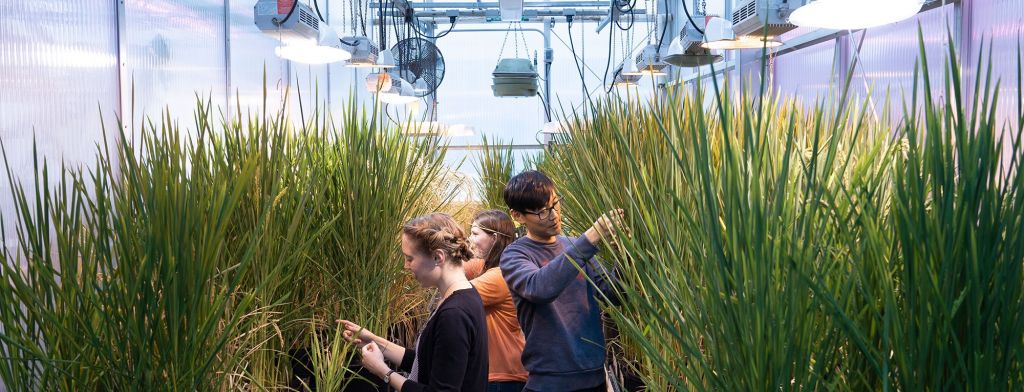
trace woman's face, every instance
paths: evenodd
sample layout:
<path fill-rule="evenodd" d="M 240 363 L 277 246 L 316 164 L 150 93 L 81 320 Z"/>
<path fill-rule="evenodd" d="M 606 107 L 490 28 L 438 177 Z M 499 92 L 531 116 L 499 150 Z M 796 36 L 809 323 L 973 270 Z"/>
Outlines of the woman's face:
<path fill-rule="evenodd" d="M 469 241 L 472 246 L 475 257 L 484 259 L 496 241 L 495 235 L 489 233 L 485 231 L 476 224 L 474 223 L 471 230 Z"/>
<path fill-rule="evenodd" d="M 419 250 L 414 242 L 407 235 L 402 234 L 401 247 L 405 260 L 404 265 L 404 269 L 410 271 L 414 277 L 422 287 L 437 287 L 441 277 L 441 272 L 440 261 L 431 255 Z"/>

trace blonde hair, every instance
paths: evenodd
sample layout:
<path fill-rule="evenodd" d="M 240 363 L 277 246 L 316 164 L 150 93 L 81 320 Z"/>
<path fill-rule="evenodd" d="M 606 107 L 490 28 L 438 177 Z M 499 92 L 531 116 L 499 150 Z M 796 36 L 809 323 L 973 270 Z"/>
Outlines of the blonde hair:
<path fill-rule="evenodd" d="M 451 216 L 443 213 L 432 213 L 411 219 L 402 228 L 402 233 L 411 239 L 419 251 L 430 254 L 437 250 L 442 250 L 454 265 L 459 265 L 473 257 L 465 232 Z"/>

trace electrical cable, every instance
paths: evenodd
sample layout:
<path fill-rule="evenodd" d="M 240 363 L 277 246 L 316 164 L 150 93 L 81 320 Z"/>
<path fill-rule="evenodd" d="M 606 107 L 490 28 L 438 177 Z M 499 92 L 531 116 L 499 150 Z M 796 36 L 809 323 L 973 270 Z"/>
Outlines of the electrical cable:
<path fill-rule="evenodd" d="M 362 0 L 355 0 L 358 1 L 358 13 L 362 35 L 365 37 L 369 37 L 366 30 L 365 12 L 363 12 Z"/>
<path fill-rule="evenodd" d="M 616 69 L 612 77 L 613 83 L 609 86 L 605 86 L 607 87 L 606 94 L 610 94 L 612 90 L 613 90 L 615 86 L 614 81 L 615 78 L 618 77 L 622 70 L 623 69 Z"/>
<path fill-rule="evenodd" d="M 687 0 L 682 0 L 683 10 L 692 26 L 696 29 L 696 31 L 702 35 L 704 35 L 704 31 L 699 27 L 698 27 L 693 19 L 691 14 L 688 9 L 688 7 L 686 3 Z"/>
<path fill-rule="evenodd" d="M 629 24 L 625 27 L 623 27 L 620 20 L 622 18 L 616 18 L 614 22 L 616 26 L 621 30 L 625 31 L 630 29 L 634 26 L 635 20 L 635 15 L 632 11 L 632 8 L 628 11 L 623 11 L 623 13 L 628 13 L 629 17 Z"/>
<path fill-rule="evenodd" d="M 430 40 L 434 40 L 442 38 L 448 35 L 453 29 L 455 27 L 457 16 L 449 16 L 450 24 L 448 29 L 443 33 L 437 36 L 431 36 L 427 35 L 421 31 L 418 26 L 414 21 L 413 10 L 409 9 L 406 13 L 405 18 L 406 23 L 412 26 L 414 32 L 421 37 Z"/>
<path fill-rule="evenodd" d="M 613 43 L 614 29 L 609 29 L 609 33 L 608 52 L 606 63 L 606 67 L 604 71 L 602 82 L 606 88 L 607 86 L 607 78 L 610 67 L 611 60 L 613 56 Z"/>
<path fill-rule="evenodd" d="M 573 15 L 567 15 L 568 32 L 570 47 L 570 49 L 573 53 L 574 62 L 575 62 L 577 70 L 581 79 L 581 82 L 585 96 L 590 103 L 592 108 L 594 106 L 591 98 L 589 92 L 589 90 L 586 85 L 585 76 L 580 65 L 579 61 L 579 57 L 575 53 L 574 42 L 572 34 Z"/>
<path fill-rule="evenodd" d="M 383 23 L 384 18 L 383 13 L 384 15 L 384 5 L 382 1 L 378 1 L 378 19 L 382 21 L 380 25 L 380 40 L 379 42 L 380 46 L 377 52 L 384 50 L 386 47 L 386 28 L 385 23 Z"/>
<path fill-rule="evenodd" d="M 668 0 L 663 0 L 665 4 L 666 8 L 665 19 L 662 25 L 662 31 L 658 40 L 657 48 L 660 54 L 661 47 L 663 43 L 664 38 L 667 32 L 668 23 L 668 19 L 669 13 L 667 12 Z M 686 0 L 683 0 L 684 5 Z M 657 18 L 656 21 L 657 24 Z"/>
<path fill-rule="evenodd" d="M 621 3 L 625 5 L 624 6 L 618 5 L 619 1 L 616 1 L 615 4 L 619 11 L 625 13 L 630 12 L 635 8 L 636 2 L 638 0 L 632 0 L 631 2 L 627 0 L 622 0 Z"/>
<path fill-rule="evenodd" d="M 299 0 L 294 0 L 294 1 L 291 8 L 283 20 L 279 21 L 277 21 L 275 17 L 272 21 L 275 25 L 276 26 L 280 26 L 286 23 L 290 18 L 296 9 L 298 4 Z"/>

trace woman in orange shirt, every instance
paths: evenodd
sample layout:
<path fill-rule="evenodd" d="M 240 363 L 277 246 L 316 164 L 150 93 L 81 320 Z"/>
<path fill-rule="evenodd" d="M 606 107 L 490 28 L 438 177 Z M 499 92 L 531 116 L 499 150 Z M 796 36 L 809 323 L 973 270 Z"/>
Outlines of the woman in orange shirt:
<path fill-rule="evenodd" d="M 524 388 L 528 375 L 520 360 L 525 343 L 525 339 L 517 318 L 516 309 L 500 268 L 498 268 L 500 257 L 506 246 L 515 241 L 515 227 L 512 219 L 504 212 L 497 210 L 486 210 L 475 215 L 469 239 L 477 258 L 466 263 L 466 273 L 483 301 L 488 334 L 488 392 L 521 392 Z"/>

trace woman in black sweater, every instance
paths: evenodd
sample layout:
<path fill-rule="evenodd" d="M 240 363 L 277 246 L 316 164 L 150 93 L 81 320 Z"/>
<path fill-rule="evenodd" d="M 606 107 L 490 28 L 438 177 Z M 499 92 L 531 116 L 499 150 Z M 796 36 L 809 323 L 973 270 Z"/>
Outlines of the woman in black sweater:
<path fill-rule="evenodd" d="M 465 276 L 462 264 L 472 256 L 464 230 L 447 214 L 435 213 L 413 219 L 403 226 L 401 246 L 405 259 L 405 269 L 410 271 L 418 282 L 425 288 L 437 288 L 441 301 L 418 336 L 415 350 L 407 349 L 374 334 L 347 320 L 339 320 L 345 329 L 344 337 L 361 346 L 362 366 L 400 392 L 423 391 L 446 391 L 481 392 L 486 389 L 488 365 L 486 326 L 482 301 Z M 400 365 L 396 371 L 386 362 Z M 409 373 L 408 377 L 397 373 L 398 369 Z"/>

